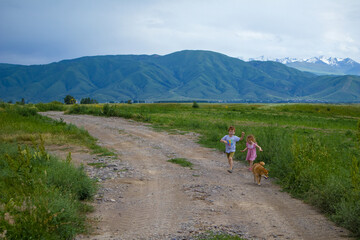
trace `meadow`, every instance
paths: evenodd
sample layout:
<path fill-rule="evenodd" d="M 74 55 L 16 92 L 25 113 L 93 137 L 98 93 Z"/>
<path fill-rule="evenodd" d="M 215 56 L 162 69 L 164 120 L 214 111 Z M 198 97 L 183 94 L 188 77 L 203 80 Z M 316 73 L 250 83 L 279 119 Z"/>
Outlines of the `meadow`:
<path fill-rule="evenodd" d="M 60 121 L 55 121 L 37 114 L 38 109 L 34 106 L 25 106 L 0 103 L 0 239 L 73 239 L 77 234 L 89 231 L 91 227 L 85 215 L 92 210 L 92 206 L 88 203 L 93 197 L 97 190 L 97 183 L 88 177 L 81 166 L 77 167 L 73 165 L 70 152 L 65 162 L 50 155 L 45 150 L 46 145 L 62 145 L 66 144 L 83 146 L 93 152 L 105 155 L 108 151 L 96 145 L 96 140 L 84 130 Z"/>
<path fill-rule="evenodd" d="M 246 135 L 252 134 L 256 137 L 257 143 L 265 150 L 258 154 L 257 161 L 264 161 L 270 171 L 270 175 L 282 188 L 293 196 L 315 206 L 337 224 L 348 229 L 356 236 L 360 237 L 360 174 L 359 170 L 360 148 L 360 105 L 301 104 L 196 104 L 164 104 L 117 104 L 75 105 L 68 108 L 68 114 L 91 114 L 101 116 L 117 116 L 150 123 L 156 129 L 179 133 L 189 131 L 195 132 L 200 134 L 199 142 L 204 146 L 224 151 L 224 145 L 218 141 L 227 133 L 228 126 L 232 125 L 236 127 L 236 134 L 240 135 L 243 130 Z M 237 145 L 238 152 L 235 156 L 235 160 L 245 162 L 245 154 L 240 154 L 239 149 L 245 149 L 245 140 Z"/>
<path fill-rule="evenodd" d="M 236 127 L 236 135 L 240 135 L 243 130 L 246 135 L 253 134 L 264 151 L 258 153 L 257 161 L 264 161 L 270 171 L 270 175 L 282 188 L 293 196 L 315 206 L 333 221 L 351 231 L 354 236 L 360 237 L 360 174 L 359 170 L 360 148 L 360 105 L 300 104 L 168 104 L 101 104 L 79 105 L 63 105 L 59 103 L 51 103 L 20 106 L 12 105 L 13 111 L 6 110 L 10 107 L 7 103 L 0 106 L 1 122 L 0 142 L 30 142 L 34 138 L 39 139 L 38 132 L 45 136 L 45 143 L 66 142 L 67 140 L 74 144 L 83 144 L 96 150 L 95 143 L 84 131 L 61 121 L 51 121 L 36 114 L 37 111 L 59 110 L 65 111 L 69 114 L 89 114 L 106 117 L 115 116 L 127 118 L 152 124 L 155 129 L 178 133 L 195 132 L 199 134 L 199 143 L 207 147 L 214 148 L 224 152 L 224 145 L 219 141 L 227 132 L 228 127 L 232 125 Z M 245 140 L 237 144 L 235 160 L 245 162 L 245 154 L 241 154 L 239 150 L 245 148 Z M 26 119 L 25 123 L 17 123 L 11 127 L 7 126 L 20 116 Z M 46 130 L 42 127 L 37 126 L 36 121 L 41 125 L 52 126 Z M 13 119 L 8 116 L 17 112 Z M 54 138 L 54 135 L 63 136 Z"/>

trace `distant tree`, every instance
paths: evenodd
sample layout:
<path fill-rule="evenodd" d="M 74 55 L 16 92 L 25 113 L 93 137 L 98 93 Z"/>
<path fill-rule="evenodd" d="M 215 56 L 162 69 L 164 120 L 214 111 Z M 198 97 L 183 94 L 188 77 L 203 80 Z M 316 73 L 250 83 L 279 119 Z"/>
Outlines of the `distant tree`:
<path fill-rule="evenodd" d="M 25 105 L 25 101 L 24 98 L 22 98 L 20 103 L 21 105 Z"/>
<path fill-rule="evenodd" d="M 70 95 L 67 95 L 64 99 L 64 103 L 67 104 L 75 104 L 76 102 L 75 98 Z"/>
<path fill-rule="evenodd" d="M 98 101 L 94 99 L 92 99 L 88 97 L 89 98 L 82 98 L 80 102 L 80 104 L 94 104 L 98 103 Z"/>
<path fill-rule="evenodd" d="M 128 100 L 127 102 L 128 104 L 132 104 L 132 100 Z"/>
<path fill-rule="evenodd" d="M 199 106 L 196 101 L 194 101 L 192 107 L 195 108 L 199 108 Z"/>

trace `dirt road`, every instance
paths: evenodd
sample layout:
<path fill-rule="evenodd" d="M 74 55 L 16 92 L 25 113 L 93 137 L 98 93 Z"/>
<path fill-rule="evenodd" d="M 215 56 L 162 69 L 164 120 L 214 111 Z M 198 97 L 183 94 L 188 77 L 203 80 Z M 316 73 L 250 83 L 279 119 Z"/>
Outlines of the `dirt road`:
<path fill-rule="evenodd" d="M 65 122 L 82 127 L 99 140 L 99 144 L 111 149 L 118 154 L 118 159 L 95 157 L 83 152 L 73 153 L 74 160 L 82 162 L 86 165 L 95 161 L 103 163 L 101 188 L 94 202 L 95 212 L 89 216 L 97 219 L 94 233 L 89 236 L 79 236 L 78 239 L 187 239 L 210 230 L 216 232 L 224 232 L 250 239 L 348 239 L 347 231 L 334 225 L 312 207 L 290 197 L 269 180 L 262 179 L 262 186 L 254 185 L 252 175 L 243 163 L 235 162 L 235 171 L 231 174 L 226 171 L 228 165 L 224 153 L 203 147 L 196 143 L 197 136 L 191 133 L 183 134 L 171 134 L 156 131 L 147 125 L 119 118 L 109 118 L 81 115 L 64 115 L 60 112 L 48 112 L 42 114 L 57 119 L 63 118 Z M 166 161 L 173 158 L 185 158 L 194 164 L 193 170 Z M 90 174 L 99 174 L 99 168 L 91 167 Z M 245 154 L 238 151 L 237 154 Z"/>

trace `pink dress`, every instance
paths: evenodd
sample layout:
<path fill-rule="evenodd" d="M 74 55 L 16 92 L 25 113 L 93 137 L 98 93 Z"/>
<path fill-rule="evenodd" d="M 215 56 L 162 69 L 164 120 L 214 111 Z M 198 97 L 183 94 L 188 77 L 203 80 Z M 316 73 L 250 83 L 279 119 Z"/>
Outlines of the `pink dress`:
<path fill-rule="evenodd" d="M 257 157 L 256 152 L 256 148 L 257 144 L 256 143 L 252 144 L 246 143 L 246 146 L 248 150 L 246 158 L 246 160 L 249 160 L 254 161 L 256 158 Z"/>

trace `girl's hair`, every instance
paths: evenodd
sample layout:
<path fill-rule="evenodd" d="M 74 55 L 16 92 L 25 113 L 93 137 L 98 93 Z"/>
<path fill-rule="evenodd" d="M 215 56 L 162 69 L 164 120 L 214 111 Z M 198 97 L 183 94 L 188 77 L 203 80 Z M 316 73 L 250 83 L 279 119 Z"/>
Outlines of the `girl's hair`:
<path fill-rule="evenodd" d="M 235 127 L 234 126 L 230 126 L 228 129 L 228 131 L 233 130 L 235 131 Z"/>
<path fill-rule="evenodd" d="M 254 135 L 248 135 L 247 137 L 247 141 L 251 140 L 251 141 L 255 142 L 256 141 Z"/>

